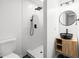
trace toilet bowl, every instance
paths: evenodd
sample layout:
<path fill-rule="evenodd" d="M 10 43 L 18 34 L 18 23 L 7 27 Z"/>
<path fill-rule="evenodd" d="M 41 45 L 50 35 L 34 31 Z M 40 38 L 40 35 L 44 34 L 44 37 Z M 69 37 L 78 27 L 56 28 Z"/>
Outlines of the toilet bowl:
<path fill-rule="evenodd" d="M 16 47 L 16 38 L 10 37 L 6 37 L 8 38 L 0 38 L 3 40 L 0 40 L 0 57 L 5 58 L 20 58 L 20 56 L 16 55 L 18 54 L 13 53 Z"/>

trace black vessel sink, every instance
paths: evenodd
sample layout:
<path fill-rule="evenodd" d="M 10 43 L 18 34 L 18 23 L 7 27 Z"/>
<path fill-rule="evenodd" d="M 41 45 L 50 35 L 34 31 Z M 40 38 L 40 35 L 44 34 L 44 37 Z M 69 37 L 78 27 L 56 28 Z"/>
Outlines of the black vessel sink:
<path fill-rule="evenodd" d="M 73 35 L 74 34 L 68 33 L 60 33 L 60 37 L 64 39 L 72 39 Z"/>
<path fill-rule="evenodd" d="M 72 39 L 73 35 L 74 34 L 68 33 L 68 29 L 66 29 L 66 33 L 60 33 L 60 37 L 64 39 Z"/>

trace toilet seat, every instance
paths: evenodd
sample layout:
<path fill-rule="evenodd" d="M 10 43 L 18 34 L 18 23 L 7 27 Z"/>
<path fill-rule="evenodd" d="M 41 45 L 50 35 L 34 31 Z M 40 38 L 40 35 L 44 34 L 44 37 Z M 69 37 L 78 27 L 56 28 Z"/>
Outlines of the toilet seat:
<path fill-rule="evenodd" d="M 12 53 L 8 55 L 3 57 L 4 58 L 21 58 L 17 55 L 18 54 Z"/>

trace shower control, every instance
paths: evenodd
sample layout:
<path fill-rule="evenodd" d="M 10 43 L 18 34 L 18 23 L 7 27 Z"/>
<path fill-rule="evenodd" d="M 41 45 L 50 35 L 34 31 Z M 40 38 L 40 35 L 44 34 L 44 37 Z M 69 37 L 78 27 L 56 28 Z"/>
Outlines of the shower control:
<path fill-rule="evenodd" d="M 37 29 L 37 24 L 34 24 L 34 28 Z"/>

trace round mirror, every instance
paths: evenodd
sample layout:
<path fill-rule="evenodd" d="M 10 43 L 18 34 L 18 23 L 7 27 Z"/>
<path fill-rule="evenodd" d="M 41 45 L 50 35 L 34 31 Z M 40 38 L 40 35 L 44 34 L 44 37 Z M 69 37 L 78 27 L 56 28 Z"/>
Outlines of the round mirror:
<path fill-rule="evenodd" d="M 72 11 L 65 11 L 62 13 L 61 14 L 59 18 L 59 22 L 63 25 L 67 26 L 71 25 L 76 21 L 77 17 L 76 13 Z"/>

